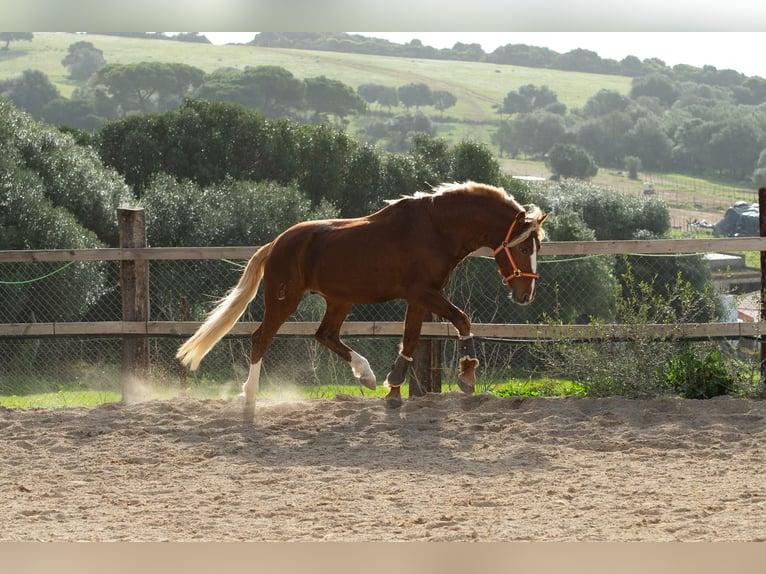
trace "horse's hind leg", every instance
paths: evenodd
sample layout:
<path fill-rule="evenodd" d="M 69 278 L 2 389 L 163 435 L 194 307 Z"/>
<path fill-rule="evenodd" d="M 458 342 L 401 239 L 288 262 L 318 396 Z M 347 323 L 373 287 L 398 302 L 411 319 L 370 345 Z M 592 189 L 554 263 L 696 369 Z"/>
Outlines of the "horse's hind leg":
<path fill-rule="evenodd" d="M 315 335 L 316 339 L 325 346 L 337 354 L 349 363 L 355 376 L 362 385 L 372 390 L 376 389 L 376 378 L 367 360 L 342 342 L 339 335 L 341 326 L 353 304 L 349 303 L 327 300 L 327 307 L 321 323 Z"/>
<path fill-rule="evenodd" d="M 302 294 L 280 299 L 279 297 L 270 296 L 269 289 L 264 289 L 264 298 L 266 303 L 263 320 L 258 328 L 251 336 L 251 352 L 250 365 L 248 377 L 243 386 L 243 395 L 245 399 L 244 416 L 246 422 L 253 420 L 255 413 L 255 396 L 259 388 L 260 370 L 262 359 L 271 342 L 281 326 L 298 307 Z M 285 296 L 281 292 L 280 297 Z"/>
<path fill-rule="evenodd" d="M 385 386 L 390 390 L 385 397 L 389 406 L 401 406 L 401 387 L 404 382 L 408 370 L 413 361 L 412 356 L 416 348 L 426 311 L 424 307 L 408 302 L 405 318 L 404 332 L 400 351 L 386 379 Z"/>

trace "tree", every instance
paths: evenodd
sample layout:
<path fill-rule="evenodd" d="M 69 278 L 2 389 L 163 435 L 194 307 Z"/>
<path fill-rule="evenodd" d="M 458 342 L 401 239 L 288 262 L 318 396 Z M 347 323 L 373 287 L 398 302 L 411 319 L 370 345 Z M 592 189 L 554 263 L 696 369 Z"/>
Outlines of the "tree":
<path fill-rule="evenodd" d="M 568 140 L 569 138 L 564 120 L 560 115 L 545 111 L 539 110 L 532 113 L 519 115 L 510 122 L 510 129 L 508 135 L 518 150 L 531 156 L 543 156 L 554 144 Z"/>
<path fill-rule="evenodd" d="M 456 105 L 457 101 L 457 97 L 451 92 L 443 90 L 434 90 L 432 93 L 432 99 L 434 107 L 441 112 Z"/>
<path fill-rule="evenodd" d="M 637 119 L 635 125 L 624 135 L 624 148 L 626 155 L 638 156 L 646 169 L 662 169 L 668 165 L 671 155 L 672 143 L 655 117 L 646 117 Z"/>
<path fill-rule="evenodd" d="M 358 85 L 357 91 L 358 95 L 368 103 L 371 104 L 379 101 L 379 97 L 385 86 L 379 84 L 369 83 Z"/>
<path fill-rule="evenodd" d="M 38 70 L 25 70 L 19 78 L 14 78 L 0 83 L 0 94 L 6 96 L 18 107 L 26 111 L 37 119 L 42 119 L 45 106 L 53 100 L 60 97 L 60 93 L 54 84 L 48 79 L 47 75 Z"/>
<path fill-rule="evenodd" d="M 596 175 L 598 169 L 593 159 L 586 150 L 574 144 L 567 144 L 557 143 L 548 152 L 545 163 L 551 170 L 555 178 L 572 178 L 587 179 Z"/>
<path fill-rule="evenodd" d="M 588 99 L 582 111 L 584 116 L 591 117 L 597 117 L 616 112 L 622 112 L 626 110 L 630 104 L 630 100 L 615 90 L 602 89 Z"/>
<path fill-rule="evenodd" d="M 398 106 L 400 102 L 397 89 L 393 87 L 384 87 L 380 92 L 377 100 L 380 105 L 390 109 Z"/>
<path fill-rule="evenodd" d="M 84 41 L 80 41 L 70 45 L 68 49 L 68 53 L 62 61 L 62 65 L 69 68 L 69 78 L 77 81 L 84 81 L 106 64 L 102 51 L 96 48 L 91 42 Z"/>
<path fill-rule="evenodd" d="M 595 52 L 587 49 L 577 48 L 559 56 L 558 61 L 558 68 L 565 70 L 575 70 L 583 72 L 600 73 L 611 72 L 608 62 L 604 60 Z"/>
<path fill-rule="evenodd" d="M 36 121 L 4 99 L 0 99 L 0 241 L 0 249 L 10 250 L 31 249 L 82 249 L 115 246 L 117 234 L 115 208 L 129 200 L 128 190 L 117 173 L 104 168 L 92 149 L 75 144 L 71 137 L 50 126 Z M 77 263 L 59 275 L 29 284 L 5 286 L 4 291 L 13 304 L 0 306 L 0 322 L 65 321 L 82 321 L 86 312 L 108 289 L 106 266 L 94 263 Z M 22 266 L 9 265 L 3 271 L 3 280 L 11 282 L 29 279 L 29 270 Z"/>
<path fill-rule="evenodd" d="M 160 99 L 170 99 L 176 106 L 182 101 L 183 97 L 202 84 L 205 73 L 201 70 L 185 64 L 157 62 L 142 62 L 135 64 L 108 64 L 101 68 L 92 76 L 91 81 L 94 85 L 104 85 L 121 106 L 124 114 L 130 111 L 150 112 L 152 107 L 157 108 Z"/>
<path fill-rule="evenodd" d="M 498 183 L 500 176 L 500 168 L 490 149 L 482 143 L 463 141 L 454 146 L 451 152 L 451 171 L 449 179 L 453 181 L 463 181 L 472 180 L 493 185 Z"/>
<path fill-rule="evenodd" d="M 344 119 L 346 115 L 362 112 L 366 109 L 365 101 L 354 92 L 352 88 L 337 80 L 330 79 L 324 76 L 313 78 L 304 79 L 305 87 L 305 98 L 308 106 L 315 111 L 316 118 L 323 114 L 332 114 Z"/>
<path fill-rule="evenodd" d="M 516 157 L 520 152 L 520 147 L 514 138 L 513 127 L 509 121 L 501 121 L 496 132 L 491 134 L 491 143 L 495 145 L 499 148 L 500 156 L 507 154 L 511 157 Z"/>
<path fill-rule="evenodd" d="M 760 188 L 766 186 L 766 148 L 760 152 L 756 165 L 756 167 L 751 177 L 752 180 L 756 187 Z"/>
<path fill-rule="evenodd" d="M 581 122 L 576 126 L 574 136 L 574 143 L 587 150 L 591 154 L 598 165 L 607 166 L 621 166 L 625 155 L 624 146 L 624 134 L 633 127 L 634 121 L 628 112 L 612 112 Z"/>
<path fill-rule="evenodd" d="M 5 42 L 5 46 L 0 49 L 5 50 L 9 50 L 10 42 L 13 41 L 32 41 L 34 37 L 33 33 L 29 32 L 0 32 L 0 42 Z"/>
<path fill-rule="evenodd" d="M 305 84 L 284 68 L 277 66 L 256 66 L 247 68 L 243 71 L 232 69 L 220 70 L 207 76 L 203 85 L 198 88 L 195 95 L 210 101 L 236 103 L 258 111 L 266 117 L 274 118 L 289 114 L 293 110 L 302 109 L 304 104 Z"/>
<path fill-rule="evenodd" d="M 625 169 L 628 171 L 630 179 L 638 179 L 638 172 L 642 170 L 642 165 L 641 158 L 634 156 L 626 156 L 624 159 Z"/>
<path fill-rule="evenodd" d="M 517 91 L 512 91 L 507 94 L 504 100 L 503 106 L 500 111 L 507 114 L 522 113 L 526 113 L 545 108 L 558 102 L 556 94 L 547 86 L 537 86 L 533 84 L 522 85 Z"/>
<path fill-rule="evenodd" d="M 432 95 L 430 87 L 426 84 L 422 83 L 409 83 L 398 88 L 398 97 L 400 102 L 408 108 L 415 106 L 417 109 L 421 106 L 428 106 L 433 104 Z"/>
<path fill-rule="evenodd" d="M 743 180 L 752 173 L 763 147 L 762 131 L 760 127 L 753 124 L 749 118 L 737 118 L 722 122 L 709 140 L 710 167 Z"/>
<path fill-rule="evenodd" d="M 642 96 L 655 97 L 668 109 L 678 98 L 680 94 L 678 87 L 673 80 L 663 74 L 653 74 L 646 76 L 638 77 L 633 80 L 630 95 L 631 99 L 637 99 Z"/>

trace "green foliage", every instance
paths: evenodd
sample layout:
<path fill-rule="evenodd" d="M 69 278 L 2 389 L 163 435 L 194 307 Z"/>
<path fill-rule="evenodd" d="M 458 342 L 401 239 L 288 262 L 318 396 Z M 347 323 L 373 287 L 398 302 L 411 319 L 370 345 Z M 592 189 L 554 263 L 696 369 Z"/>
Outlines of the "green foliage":
<path fill-rule="evenodd" d="M 725 365 L 720 351 L 709 352 L 701 358 L 697 357 L 691 347 L 686 347 L 671 358 L 664 373 L 659 374 L 666 386 L 682 397 L 690 399 L 706 399 L 734 393 L 737 387 L 734 379 L 729 373 Z"/>
<path fill-rule="evenodd" d="M 0 98 L 0 133 L 4 150 L 5 164 L 3 186 L 9 192 L 9 201 L 19 201 L 21 213 L 10 209 L 6 216 L 20 218 L 22 213 L 32 212 L 32 203 L 42 211 L 48 211 L 43 204 L 62 210 L 62 215 L 83 228 L 68 239 L 47 226 L 26 226 L 19 230 L 16 240 L 4 248 L 75 248 L 84 246 L 77 236 L 85 237 L 93 231 L 101 241 L 111 245 L 116 244 L 117 235 L 115 211 L 119 205 L 129 200 L 128 190 L 115 172 L 104 167 L 93 149 L 76 145 L 70 136 L 43 124 L 37 123 Z"/>
<path fill-rule="evenodd" d="M 102 51 L 94 46 L 91 42 L 85 41 L 79 41 L 70 45 L 67 54 L 61 62 L 65 67 L 69 68 L 69 78 L 76 81 L 84 81 L 106 64 Z"/>
<path fill-rule="evenodd" d="M 620 193 L 613 189 L 594 185 L 580 180 L 568 179 L 559 182 L 555 185 L 534 183 L 529 185 L 532 195 L 529 201 L 536 203 L 553 216 L 568 213 L 577 213 L 587 227 L 594 230 L 596 240 L 615 240 L 634 239 L 640 231 L 647 231 L 654 237 L 661 237 L 671 230 L 670 214 L 667 207 L 663 202 L 653 199 L 646 200 Z"/>
<path fill-rule="evenodd" d="M 303 108 L 306 85 L 288 70 L 279 66 L 256 66 L 248 67 L 243 71 L 228 68 L 214 72 L 206 76 L 203 82 L 195 92 L 195 97 L 202 98 L 210 101 L 236 103 L 258 111 L 266 117 L 275 118 L 286 115 Z"/>
<path fill-rule="evenodd" d="M 209 186 L 201 187 L 187 180 L 180 182 L 168 175 L 160 174 L 153 181 L 142 201 L 147 213 L 147 233 L 150 244 L 155 246 L 246 245 L 261 245 L 270 241 L 289 226 L 302 221 L 336 217 L 338 212 L 325 201 L 314 207 L 307 197 L 294 186 L 284 186 L 271 182 L 254 183 L 242 180 L 228 179 Z"/>
<path fill-rule="evenodd" d="M 8 98 L 18 107 L 26 111 L 36 118 L 42 118 L 45 107 L 52 101 L 60 97 L 59 91 L 43 72 L 36 70 L 25 70 L 20 77 L 0 82 L 0 94 Z"/>
<path fill-rule="evenodd" d="M 561 115 L 544 110 L 536 110 L 528 114 L 521 114 L 515 117 L 509 122 L 502 122 L 495 141 L 502 149 L 513 156 L 523 153 L 533 157 L 542 157 L 555 145 L 568 139 L 566 122 Z"/>
<path fill-rule="evenodd" d="M 587 179 L 596 175 L 598 168 L 589 153 L 583 148 L 574 144 L 556 143 L 551 147 L 546 156 L 546 164 L 552 171 L 554 178 L 572 178 Z"/>
<path fill-rule="evenodd" d="M 15 41 L 32 41 L 34 37 L 34 34 L 30 32 L 0 32 L 0 42 L 5 42 L 5 45 L 0 49 L 5 50 L 9 50 L 10 42 Z"/>
<path fill-rule="evenodd" d="M 527 113 L 539 109 L 544 109 L 549 106 L 558 102 L 558 98 L 555 92 L 551 90 L 548 86 L 537 86 L 533 84 L 528 84 L 520 87 L 518 90 L 509 92 L 504 99 L 503 106 L 498 110 L 502 113 L 508 114 L 521 113 Z"/>
<path fill-rule="evenodd" d="M 625 168 L 628 172 L 629 178 L 634 180 L 638 178 L 638 172 L 643 169 L 642 162 L 640 158 L 635 156 L 626 156 L 624 159 Z"/>
<path fill-rule="evenodd" d="M 168 100 L 173 104 L 164 103 L 164 109 L 177 106 L 189 92 L 203 83 L 204 73 L 201 69 L 186 64 L 159 62 L 142 62 L 135 64 L 108 64 L 99 69 L 90 80 L 92 84 L 105 86 L 122 108 L 124 114 L 133 111 L 147 112 L 152 111 L 150 103 L 153 99 Z"/>
<path fill-rule="evenodd" d="M 709 358 L 701 364 L 692 363 L 687 355 L 678 355 L 683 348 L 676 337 L 658 338 L 646 333 L 646 324 L 660 324 L 672 326 L 697 320 L 703 311 L 716 308 L 716 296 L 711 288 L 699 291 L 679 275 L 676 282 L 670 285 L 657 285 L 656 278 L 649 282 L 636 279 L 629 266 L 621 280 L 615 306 L 615 319 L 619 327 L 607 325 L 597 320 L 592 321 L 601 338 L 587 343 L 564 338 L 551 343 L 541 342 L 536 345 L 538 353 L 555 375 L 570 379 L 583 387 L 589 396 L 622 395 L 632 397 L 648 397 L 669 392 L 681 392 L 689 398 L 694 393 L 709 393 L 724 388 L 721 358 L 712 342 L 704 345 Z M 730 392 L 735 386 L 726 378 L 725 386 Z"/>
<path fill-rule="evenodd" d="M 417 83 L 410 83 L 399 87 L 397 92 L 399 100 L 406 108 L 414 107 L 418 108 L 422 106 L 429 106 L 433 104 L 431 88 L 425 83 L 419 82 Z"/>
<path fill-rule="evenodd" d="M 471 180 L 491 184 L 496 184 L 500 176 L 499 166 L 491 151 L 486 145 L 473 142 L 459 142 L 451 151 L 451 169 L 450 180 L 459 181 Z"/>
<path fill-rule="evenodd" d="M 92 149 L 76 146 L 70 137 L 42 124 L 37 123 L 4 100 L 0 101 L 0 249 L 80 249 L 102 247 L 104 242 L 115 244 L 117 235 L 115 209 L 127 196 L 125 186 L 115 173 L 103 168 Z M 104 263 L 76 263 L 51 276 L 56 269 L 48 265 L 5 265 L 3 271 L 4 284 L 0 286 L 0 299 L 14 303 L 0 308 L 0 322 L 74 321 L 82 320 L 92 306 L 109 291 Z"/>
<path fill-rule="evenodd" d="M 526 380 L 513 380 L 507 383 L 501 385 L 491 391 L 494 394 L 499 397 L 513 397 L 520 396 L 543 397 L 580 396 L 584 396 L 585 392 L 584 388 L 580 385 L 564 380 L 542 379 L 528 379 Z"/>
<path fill-rule="evenodd" d="M 316 116 L 320 117 L 324 114 L 331 114 L 342 118 L 348 115 L 365 111 L 366 105 L 360 96 L 356 94 L 352 88 L 337 80 L 331 79 L 324 76 L 304 79 L 305 89 L 305 98 L 308 106 L 315 111 Z"/>

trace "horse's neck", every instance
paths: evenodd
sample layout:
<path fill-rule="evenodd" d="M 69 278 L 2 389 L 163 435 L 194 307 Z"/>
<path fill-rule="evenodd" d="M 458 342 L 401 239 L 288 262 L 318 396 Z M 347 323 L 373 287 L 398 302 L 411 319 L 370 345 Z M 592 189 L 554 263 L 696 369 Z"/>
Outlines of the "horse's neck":
<path fill-rule="evenodd" d="M 489 247 L 494 249 L 503 239 L 508 228 L 516 214 L 515 210 L 509 205 L 487 203 L 482 205 L 474 200 L 464 202 L 457 202 L 448 209 L 437 210 L 434 220 L 441 233 L 449 236 L 454 247 L 456 256 L 461 258 L 482 247 Z"/>

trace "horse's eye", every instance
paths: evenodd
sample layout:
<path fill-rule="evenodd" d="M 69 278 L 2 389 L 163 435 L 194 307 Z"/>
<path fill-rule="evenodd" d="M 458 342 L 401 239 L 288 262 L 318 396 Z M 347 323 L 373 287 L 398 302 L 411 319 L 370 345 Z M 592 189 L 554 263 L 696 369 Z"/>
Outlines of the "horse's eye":
<path fill-rule="evenodd" d="M 525 247 L 521 247 L 520 250 L 522 254 L 527 255 L 531 252 L 530 251 L 528 247 L 524 246 Z"/>

